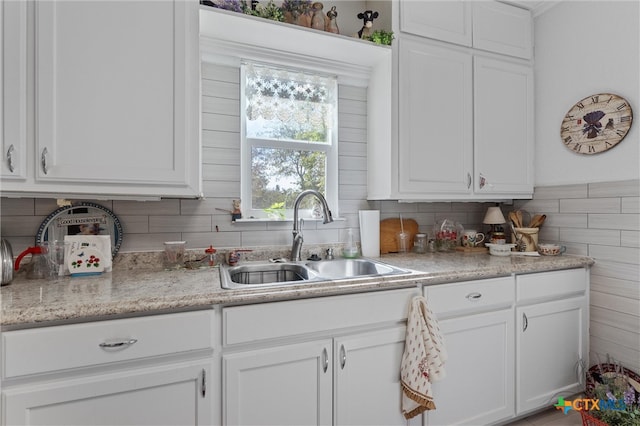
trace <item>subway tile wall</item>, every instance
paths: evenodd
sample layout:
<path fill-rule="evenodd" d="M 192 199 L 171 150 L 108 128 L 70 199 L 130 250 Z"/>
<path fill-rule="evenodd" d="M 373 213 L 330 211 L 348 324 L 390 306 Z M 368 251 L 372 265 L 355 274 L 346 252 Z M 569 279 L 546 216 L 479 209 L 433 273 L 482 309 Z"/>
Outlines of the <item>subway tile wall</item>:
<path fill-rule="evenodd" d="M 566 246 L 568 253 L 590 256 L 595 260 L 591 275 L 590 312 L 590 364 L 605 362 L 609 356 L 635 371 L 640 371 L 640 180 L 630 181 L 537 187 L 532 200 L 515 202 L 514 207 L 523 209 L 533 214 L 538 213 L 547 215 L 547 219 L 540 231 L 540 241 L 557 241 Z"/>

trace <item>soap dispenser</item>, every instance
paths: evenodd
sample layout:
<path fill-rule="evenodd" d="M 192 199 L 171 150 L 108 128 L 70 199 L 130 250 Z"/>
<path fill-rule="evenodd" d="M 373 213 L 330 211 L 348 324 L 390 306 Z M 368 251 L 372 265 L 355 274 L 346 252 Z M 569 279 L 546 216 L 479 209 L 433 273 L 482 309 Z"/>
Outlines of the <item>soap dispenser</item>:
<path fill-rule="evenodd" d="M 358 257 L 358 248 L 354 240 L 353 229 L 351 228 L 346 229 L 344 245 L 342 252 L 343 257 L 348 258 L 354 258 Z"/>

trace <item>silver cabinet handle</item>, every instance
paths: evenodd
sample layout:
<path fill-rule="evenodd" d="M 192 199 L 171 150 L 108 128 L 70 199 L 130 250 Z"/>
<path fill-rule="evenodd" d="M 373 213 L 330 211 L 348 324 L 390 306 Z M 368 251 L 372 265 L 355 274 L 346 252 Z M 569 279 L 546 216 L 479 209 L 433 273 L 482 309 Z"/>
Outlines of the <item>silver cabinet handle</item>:
<path fill-rule="evenodd" d="M 472 181 L 472 177 L 470 173 L 467 173 L 467 188 L 470 189 L 471 187 Z"/>
<path fill-rule="evenodd" d="M 322 353 L 323 361 L 323 372 L 326 373 L 327 371 L 329 362 L 327 350 L 328 349 L 324 348 Z"/>
<path fill-rule="evenodd" d="M 472 292 L 474 293 L 470 293 L 465 296 L 468 300 L 473 301 L 480 299 L 482 296 L 482 294 L 477 292 Z"/>
<path fill-rule="evenodd" d="M 48 151 L 46 147 L 42 150 L 41 157 L 41 166 L 42 170 L 45 175 L 48 173 L 47 159 Z"/>
<path fill-rule="evenodd" d="M 523 312 L 523 333 L 528 327 L 528 319 L 525 312 L 524 314 Z"/>
<path fill-rule="evenodd" d="M 13 173 L 15 169 L 14 166 L 14 162 L 13 155 L 15 151 L 14 145 L 12 144 L 8 147 L 7 154 L 7 163 L 9 171 Z"/>
<path fill-rule="evenodd" d="M 343 370 L 346 364 L 346 351 L 344 345 L 341 345 L 340 350 L 341 368 Z"/>
<path fill-rule="evenodd" d="M 123 347 L 130 346 L 136 343 L 138 339 L 127 339 L 129 340 L 125 340 L 114 342 L 104 342 L 99 344 L 99 347 L 104 348 L 118 348 Z"/>
<path fill-rule="evenodd" d="M 206 370 L 204 369 L 202 369 L 201 384 L 201 394 L 203 398 L 206 396 Z"/>

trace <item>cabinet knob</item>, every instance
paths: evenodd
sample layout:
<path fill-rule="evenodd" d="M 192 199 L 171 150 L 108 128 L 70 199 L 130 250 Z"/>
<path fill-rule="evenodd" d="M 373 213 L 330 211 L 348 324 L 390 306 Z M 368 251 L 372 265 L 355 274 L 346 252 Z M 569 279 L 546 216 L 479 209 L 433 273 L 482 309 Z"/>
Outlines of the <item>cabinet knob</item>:
<path fill-rule="evenodd" d="M 13 173 L 15 169 L 13 156 L 14 156 L 15 149 L 13 144 L 11 144 L 8 149 L 6 154 L 7 158 L 7 163 L 9 171 Z"/>

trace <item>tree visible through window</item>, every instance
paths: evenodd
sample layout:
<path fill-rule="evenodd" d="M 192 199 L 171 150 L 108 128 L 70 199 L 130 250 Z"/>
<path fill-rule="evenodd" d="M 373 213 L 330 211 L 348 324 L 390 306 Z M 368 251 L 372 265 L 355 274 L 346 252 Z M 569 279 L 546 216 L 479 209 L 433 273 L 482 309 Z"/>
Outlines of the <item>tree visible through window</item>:
<path fill-rule="evenodd" d="M 276 211 L 283 212 L 292 209 L 297 194 L 306 189 L 314 189 L 324 194 L 328 200 L 336 202 L 337 158 L 336 136 L 337 106 L 337 81 L 335 77 L 329 77 L 296 70 L 288 70 L 245 62 L 243 66 L 243 94 L 242 98 L 243 140 L 242 160 L 243 164 L 242 187 L 244 208 L 251 210 L 252 215 L 257 216 Z M 312 209 L 313 198 L 307 197 L 303 208 Z"/>

